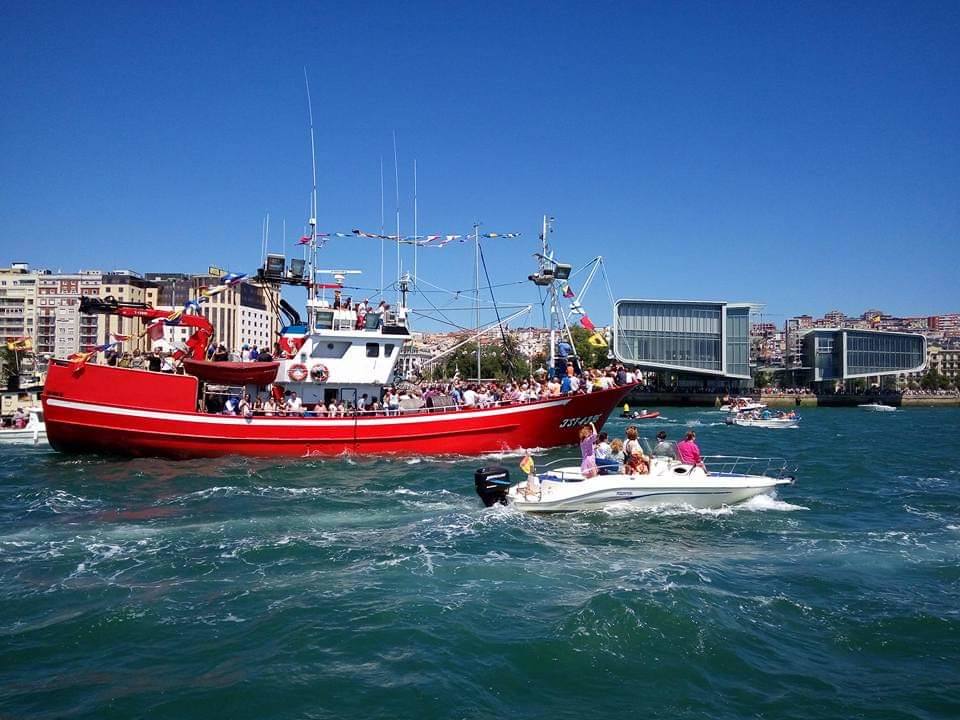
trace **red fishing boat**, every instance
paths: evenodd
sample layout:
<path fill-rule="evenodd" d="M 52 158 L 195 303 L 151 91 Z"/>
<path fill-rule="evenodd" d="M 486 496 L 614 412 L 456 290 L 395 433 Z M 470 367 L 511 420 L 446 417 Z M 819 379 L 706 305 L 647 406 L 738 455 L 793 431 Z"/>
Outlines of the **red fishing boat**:
<path fill-rule="evenodd" d="M 289 321 L 280 338 L 281 357 L 269 363 L 217 363 L 205 359 L 213 328 L 190 300 L 182 313 L 109 300 L 83 299 L 81 312 L 114 314 L 188 326 L 196 331 L 174 355 L 181 372 L 167 373 L 102 365 L 81 359 L 51 361 L 42 397 L 49 443 L 58 451 L 187 458 L 240 454 L 257 456 L 365 454 L 475 454 L 576 444 L 581 426 L 601 426 L 631 385 L 590 392 L 568 392 L 526 401 L 480 403 L 466 407 L 447 395 L 422 394 L 410 385 L 403 403 L 389 404 L 375 412 L 360 409 L 374 402 L 383 403 L 387 391 L 403 380 L 394 371 L 410 331 L 407 325 L 407 280 L 402 281 L 400 307 L 360 316 L 357 309 L 317 297 L 312 258 L 317 243 L 314 227 L 309 275 L 295 283 L 308 286 L 307 323 L 288 306 L 284 311 Z M 551 318 L 561 318 L 554 280 L 570 267 L 553 262 L 545 240 L 538 273 L 530 279 L 551 292 Z M 296 412 L 267 411 L 233 414 L 238 398 L 293 397 L 299 398 Z M 270 256 L 258 275 L 258 282 L 291 282 L 278 256 Z M 574 373 L 576 356 L 550 360 L 555 373 Z M 566 330 L 567 346 L 573 345 L 565 319 L 557 330 L 551 325 L 551 351 L 557 349 L 556 333 Z"/>
<path fill-rule="evenodd" d="M 396 415 L 361 414 L 345 417 L 263 416 L 226 416 L 195 411 L 202 384 L 197 377 L 89 364 L 76 368 L 68 361 L 52 361 L 43 398 L 49 442 L 59 451 L 187 458 L 237 454 L 261 456 L 282 455 L 395 454 L 475 454 L 577 443 L 579 428 L 591 422 L 600 427 L 629 387 L 521 403 L 503 404 L 487 408 L 425 408 Z"/>

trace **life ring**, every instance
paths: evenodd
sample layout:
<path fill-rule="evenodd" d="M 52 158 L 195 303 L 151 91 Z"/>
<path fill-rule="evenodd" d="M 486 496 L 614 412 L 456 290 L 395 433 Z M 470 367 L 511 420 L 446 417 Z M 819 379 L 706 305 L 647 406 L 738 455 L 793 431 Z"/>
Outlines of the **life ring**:
<path fill-rule="evenodd" d="M 301 382 L 305 380 L 307 376 L 307 367 L 303 364 L 294 364 L 288 368 L 288 376 L 291 381 L 297 382 Z"/>
<path fill-rule="evenodd" d="M 326 382 L 328 379 L 330 374 L 328 368 L 322 364 L 318 363 L 313 365 L 310 371 L 311 379 L 315 382 Z"/>

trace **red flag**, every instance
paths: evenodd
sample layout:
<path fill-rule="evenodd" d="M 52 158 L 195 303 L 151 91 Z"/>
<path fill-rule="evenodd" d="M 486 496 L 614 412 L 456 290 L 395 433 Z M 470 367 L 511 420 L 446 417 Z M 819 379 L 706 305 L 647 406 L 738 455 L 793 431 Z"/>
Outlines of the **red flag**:
<path fill-rule="evenodd" d="M 585 315 L 580 318 L 580 324 L 588 330 L 593 331 L 596 329 L 594 325 L 587 315 Z"/>
<path fill-rule="evenodd" d="M 298 244 L 303 245 L 307 244 L 311 241 L 311 237 L 309 236 L 302 236 L 299 241 Z"/>
<path fill-rule="evenodd" d="M 158 340 L 163 338 L 164 334 L 164 324 L 161 320 L 160 322 L 155 322 L 148 326 L 147 333 L 151 340 Z"/>

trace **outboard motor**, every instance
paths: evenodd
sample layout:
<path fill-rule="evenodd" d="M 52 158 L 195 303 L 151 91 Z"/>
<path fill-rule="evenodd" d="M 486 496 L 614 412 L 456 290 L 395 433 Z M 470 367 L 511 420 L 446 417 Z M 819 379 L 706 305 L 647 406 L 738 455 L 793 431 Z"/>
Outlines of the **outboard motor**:
<path fill-rule="evenodd" d="M 511 485 L 509 470 L 501 466 L 479 468 L 475 473 L 475 489 L 486 507 L 490 507 L 497 503 L 506 505 L 508 492 Z"/>

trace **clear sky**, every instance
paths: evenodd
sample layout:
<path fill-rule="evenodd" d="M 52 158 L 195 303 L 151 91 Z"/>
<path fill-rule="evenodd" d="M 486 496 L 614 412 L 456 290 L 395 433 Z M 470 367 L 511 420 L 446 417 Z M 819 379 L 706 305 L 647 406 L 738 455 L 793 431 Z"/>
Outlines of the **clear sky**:
<path fill-rule="evenodd" d="M 418 163 L 419 232 L 464 234 L 478 220 L 486 231 L 524 232 L 522 239 L 489 241 L 485 247 L 494 284 L 527 277 L 543 212 L 556 216 L 555 246 L 575 266 L 600 253 L 607 258 L 615 296 L 763 301 L 769 321 L 836 308 L 855 315 L 873 306 L 898 315 L 960 311 L 960 2 L 782 3 L 563 3 L 15 2 L 0 0 L 0 265 L 20 259 L 42 267 L 200 271 L 212 264 L 243 272 L 259 264 L 262 221 L 270 212 L 272 249 L 291 248 L 306 220 L 311 173 L 303 67 L 310 77 L 316 123 L 320 230 L 380 229 L 380 158 L 385 167 L 387 231 L 395 229 L 393 132 L 399 153 L 401 233 L 413 232 L 413 161 Z M 420 252 L 419 275 L 449 289 L 473 287 L 472 249 L 465 244 Z M 364 269 L 362 284 L 379 286 L 379 244 L 373 240 L 332 240 L 320 263 Z M 610 321 L 601 280 L 586 305 L 596 322 Z M 530 285 L 501 288 L 501 300 L 537 299 Z M 395 276 L 396 259 L 389 255 L 388 276 Z"/>

